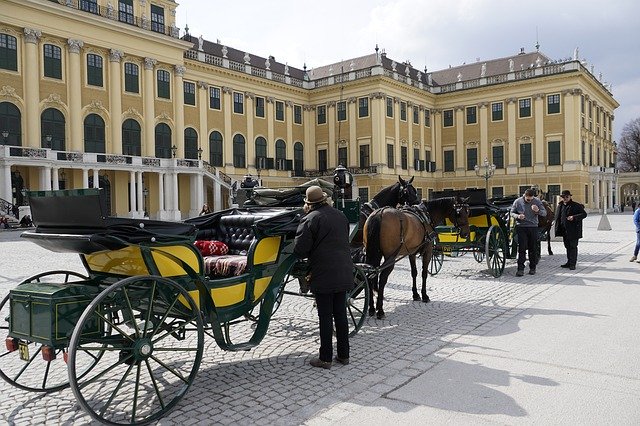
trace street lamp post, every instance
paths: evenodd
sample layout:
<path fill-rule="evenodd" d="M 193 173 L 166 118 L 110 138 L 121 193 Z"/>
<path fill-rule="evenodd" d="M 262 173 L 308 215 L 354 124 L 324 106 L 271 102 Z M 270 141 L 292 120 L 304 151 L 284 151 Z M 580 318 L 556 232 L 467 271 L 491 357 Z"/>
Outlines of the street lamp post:
<path fill-rule="evenodd" d="M 474 168 L 477 176 L 485 179 L 485 187 L 486 193 L 488 196 L 488 181 L 494 174 L 497 167 L 493 164 L 489 164 L 487 157 L 485 157 L 482 165 L 476 164 Z"/>
<path fill-rule="evenodd" d="M 147 217 L 148 217 L 147 206 L 147 198 L 149 194 L 149 190 L 146 188 L 143 189 L 144 205 L 144 216 Z"/>
<path fill-rule="evenodd" d="M 202 158 L 202 153 L 203 151 L 201 147 L 199 147 L 197 151 L 198 155 L 198 159 L 201 160 Z"/>
<path fill-rule="evenodd" d="M 53 135 L 47 134 L 45 137 L 46 145 L 45 147 L 47 148 L 51 148 L 52 136 Z"/>

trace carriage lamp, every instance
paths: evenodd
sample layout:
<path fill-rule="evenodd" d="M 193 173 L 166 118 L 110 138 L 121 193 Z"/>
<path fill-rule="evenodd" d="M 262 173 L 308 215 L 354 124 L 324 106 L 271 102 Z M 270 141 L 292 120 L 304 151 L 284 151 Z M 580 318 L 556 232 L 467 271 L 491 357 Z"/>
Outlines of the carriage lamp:
<path fill-rule="evenodd" d="M 496 168 L 495 164 L 489 164 L 487 157 L 485 157 L 482 165 L 481 166 L 477 164 L 474 167 L 477 176 L 485 179 L 485 190 L 488 195 L 488 180 L 494 175 Z"/>
<path fill-rule="evenodd" d="M 52 135 L 48 134 L 45 136 L 46 146 L 48 148 L 52 147 L 51 146 L 52 139 Z"/>
<path fill-rule="evenodd" d="M 56 355 L 55 350 L 53 347 L 44 345 L 46 346 L 42 346 L 42 356 L 45 361 L 52 361 L 56 359 Z"/>
<path fill-rule="evenodd" d="M 198 159 L 201 160 L 202 158 L 202 153 L 203 151 L 201 147 L 199 147 L 197 151 L 198 155 Z"/>
<path fill-rule="evenodd" d="M 344 209 L 345 190 L 352 186 L 353 178 L 350 172 L 342 165 L 338 165 L 334 172 L 333 180 L 335 187 L 339 189 L 340 198 L 342 201 L 342 206 Z"/>
<path fill-rule="evenodd" d="M 178 149 L 176 145 L 173 145 L 171 148 L 173 158 L 177 157 L 176 156 L 177 150 Z"/>

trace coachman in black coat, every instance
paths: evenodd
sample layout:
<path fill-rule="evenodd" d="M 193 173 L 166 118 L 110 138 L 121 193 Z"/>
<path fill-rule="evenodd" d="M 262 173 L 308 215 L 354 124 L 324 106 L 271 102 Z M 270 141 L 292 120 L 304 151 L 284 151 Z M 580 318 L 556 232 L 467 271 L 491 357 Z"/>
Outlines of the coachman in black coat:
<path fill-rule="evenodd" d="M 562 200 L 558 205 L 555 216 L 555 236 L 562 236 L 565 247 L 567 250 L 567 263 L 560 266 L 572 270 L 576 269 L 579 239 L 583 237 L 583 231 L 582 220 L 588 216 L 583 205 L 572 200 L 572 195 L 569 190 L 564 190 L 561 195 Z"/>
<path fill-rule="evenodd" d="M 337 352 L 336 361 L 342 364 L 349 364 L 348 325 L 346 311 L 346 293 L 353 288 L 354 282 L 353 264 L 349 244 L 349 224 L 346 215 L 326 203 L 327 197 L 319 186 L 312 186 L 307 189 L 304 209 L 310 212 L 302 218 L 297 230 L 294 248 L 295 255 L 300 258 L 308 258 L 310 269 L 310 287 L 316 299 L 320 328 L 320 344 L 319 358 L 314 358 L 309 362 L 313 367 L 331 368 L 333 352 L 332 343 L 333 322 L 335 321 Z"/>

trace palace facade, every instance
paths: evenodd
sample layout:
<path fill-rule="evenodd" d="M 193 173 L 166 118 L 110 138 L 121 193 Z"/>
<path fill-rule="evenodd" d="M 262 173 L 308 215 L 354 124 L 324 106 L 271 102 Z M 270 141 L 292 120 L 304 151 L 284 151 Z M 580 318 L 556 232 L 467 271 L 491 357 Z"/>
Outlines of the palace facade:
<path fill-rule="evenodd" d="M 613 117 L 618 105 L 608 85 L 575 52 L 572 58 L 553 60 L 537 50 L 440 70 L 416 69 L 408 61 L 397 62 L 377 48 L 370 54 L 312 69 L 289 67 L 283 57 L 261 56 L 180 32 L 175 23 L 176 2 L 169 0 L 3 0 L 0 21 L 0 198 L 4 207 L 24 203 L 23 190 L 104 187 L 112 215 L 176 220 L 197 215 L 204 202 L 218 210 L 228 206 L 231 188 L 247 174 L 260 177 L 264 187 L 294 186 L 313 177 L 330 177 L 337 164 L 345 165 L 355 177 L 353 196 L 368 199 L 399 176 L 415 176 L 414 184 L 425 199 L 432 190 L 487 187 L 490 197 L 518 193 L 533 185 L 554 196 L 567 188 L 592 210 L 617 203 Z"/>

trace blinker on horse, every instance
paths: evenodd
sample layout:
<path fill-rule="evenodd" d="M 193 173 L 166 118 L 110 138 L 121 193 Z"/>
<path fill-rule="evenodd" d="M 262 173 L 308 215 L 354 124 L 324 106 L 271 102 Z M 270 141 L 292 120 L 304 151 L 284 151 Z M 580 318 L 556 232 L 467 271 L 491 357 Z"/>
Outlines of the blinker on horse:
<path fill-rule="evenodd" d="M 373 303 L 373 297 L 370 297 L 369 315 L 377 314 L 377 319 L 386 317 L 383 308 L 384 288 L 396 262 L 402 257 L 409 255 L 413 282 L 413 294 L 414 300 L 420 300 L 416 286 L 417 270 L 415 258 L 418 254 L 422 255 L 422 301 L 428 302 L 429 298 L 426 292 L 426 281 L 428 274 L 428 265 L 431 259 L 433 251 L 433 240 L 436 236 L 435 227 L 444 222 L 448 218 L 454 226 L 458 228 L 461 239 L 467 239 L 470 233 L 468 216 L 469 212 L 467 199 L 457 199 L 452 197 L 428 201 L 424 201 L 416 207 L 408 209 L 382 208 L 373 212 L 366 221 L 364 227 L 364 243 L 366 251 L 366 263 L 374 267 L 380 266 L 383 256 L 385 260 L 379 270 L 379 277 L 372 277 L 370 289 L 378 291 L 375 309 Z"/>

